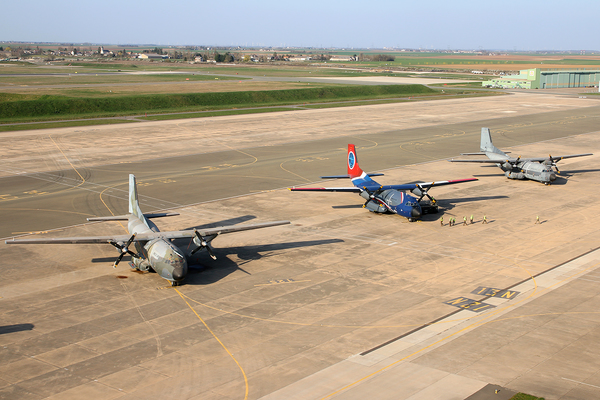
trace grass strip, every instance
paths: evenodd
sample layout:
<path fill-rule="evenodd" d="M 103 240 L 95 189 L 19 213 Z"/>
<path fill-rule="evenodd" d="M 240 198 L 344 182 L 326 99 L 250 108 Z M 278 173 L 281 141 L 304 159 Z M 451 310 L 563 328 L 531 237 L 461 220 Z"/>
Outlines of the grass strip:
<path fill-rule="evenodd" d="M 135 122 L 141 122 L 138 120 L 116 119 L 94 119 L 92 120 L 59 121 L 55 122 L 35 123 L 30 124 L 6 125 L 0 125 L 0 132 L 30 130 L 45 129 L 69 127 L 114 124 L 130 123 Z"/>
<path fill-rule="evenodd" d="M 509 400 L 544 400 L 544 398 L 531 395 L 523 393 L 517 393 L 517 394 L 510 398 Z"/>
<path fill-rule="evenodd" d="M 146 117 L 138 117 L 137 120 L 144 120 L 153 121 L 166 120 L 207 117 L 224 116 L 233 115 L 252 114 L 276 112 L 301 110 L 301 108 L 291 107 L 270 107 L 266 108 L 244 109 L 237 109 L 222 111 L 211 111 L 176 114 L 168 114 L 154 115 Z"/>
<path fill-rule="evenodd" d="M 255 106 L 271 106 L 295 104 L 309 102 L 322 102 L 336 100 L 344 100 L 432 94 L 435 90 L 422 85 L 351 85 L 344 86 L 258 91 L 171 94 L 132 95 L 104 98 L 71 97 L 48 95 L 43 95 L 36 99 L 27 99 L 19 100 L 17 95 L 13 95 L 9 98 L 3 97 L 0 103 L 0 121 L 4 122 L 42 118 L 50 119 L 58 117 L 62 120 L 66 117 L 115 116 L 174 111 L 197 111 L 221 108 L 245 108 Z"/>

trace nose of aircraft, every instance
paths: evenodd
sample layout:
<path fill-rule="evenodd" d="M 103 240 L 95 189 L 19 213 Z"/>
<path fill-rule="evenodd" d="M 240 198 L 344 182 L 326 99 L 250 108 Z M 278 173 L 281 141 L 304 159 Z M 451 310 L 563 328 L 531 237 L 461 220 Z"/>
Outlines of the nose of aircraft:
<path fill-rule="evenodd" d="M 187 265 L 185 262 L 180 265 L 174 267 L 172 274 L 173 280 L 178 281 L 184 279 L 187 274 Z"/>
<path fill-rule="evenodd" d="M 417 208 L 413 208 L 411 211 L 411 217 L 414 218 L 420 218 L 421 216 L 421 212 Z"/>

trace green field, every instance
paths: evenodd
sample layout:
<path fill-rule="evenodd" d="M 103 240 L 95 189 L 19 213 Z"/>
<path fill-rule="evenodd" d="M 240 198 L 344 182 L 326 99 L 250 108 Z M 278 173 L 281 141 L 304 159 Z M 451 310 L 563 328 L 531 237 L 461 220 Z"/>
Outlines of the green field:
<path fill-rule="evenodd" d="M 510 400 L 544 400 L 544 398 L 530 395 L 523 393 L 518 393 L 512 397 L 511 398 Z"/>
<path fill-rule="evenodd" d="M 110 97 L 74 97 L 43 95 L 36 98 L 32 95 L 4 94 L 0 97 L 0 123 L 27 121 L 119 116 L 161 112 L 198 111 L 259 106 L 272 106 L 320 102 L 329 102 L 337 100 L 350 100 L 438 94 L 436 90 L 420 85 L 396 85 L 374 86 L 349 85 L 332 87 L 263 91 L 256 91 L 174 94 L 137 95 Z"/>
<path fill-rule="evenodd" d="M 365 62 L 347 67 L 334 63 L 253 63 L 226 65 L 212 63 L 194 64 L 180 62 L 116 61 L 98 59 L 86 61 L 63 61 L 48 63 L 0 62 L 0 123 L 3 130 L 29 129 L 92 124 L 91 118 L 102 124 L 121 122 L 127 117 L 136 116 L 135 120 L 191 118 L 219 115 L 266 112 L 297 109 L 296 107 L 317 108 L 389 103 L 418 98 L 436 99 L 440 97 L 482 95 L 480 91 L 472 91 L 467 83 L 453 89 L 448 85 L 435 90 L 421 85 L 351 85 L 326 82 L 309 82 L 292 79 L 319 77 L 411 76 L 411 72 L 393 71 L 371 67 Z M 430 74 L 432 85 L 438 78 L 457 79 L 474 78 L 469 74 L 435 74 Z M 32 122 L 41 124 L 23 126 L 9 125 Z M 269 76 L 274 79 L 251 79 Z M 418 74 L 422 78 L 429 74 Z"/>

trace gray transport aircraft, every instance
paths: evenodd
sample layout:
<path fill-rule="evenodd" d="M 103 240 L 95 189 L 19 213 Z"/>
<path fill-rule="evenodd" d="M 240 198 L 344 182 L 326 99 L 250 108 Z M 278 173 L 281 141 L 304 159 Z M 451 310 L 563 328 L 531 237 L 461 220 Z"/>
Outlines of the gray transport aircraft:
<path fill-rule="evenodd" d="M 557 166 L 557 162 L 563 159 L 593 155 L 592 153 L 558 156 L 553 156 L 534 158 L 509 157 L 506 153 L 501 151 L 493 145 L 489 128 L 482 128 L 481 133 L 480 152 L 474 153 L 461 153 L 461 155 L 485 155 L 489 159 L 481 159 L 459 160 L 453 159 L 449 162 L 464 162 L 491 163 L 495 164 L 503 170 L 507 178 L 512 179 L 529 179 L 538 181 L 548 185 L 557 178 L 552 167 L 556 167 L 556 172 L 560 173 Z"/>
<path fill-rule="evenodd" d="M 88 244 L 105 243 L 110 244 L 117 248 L 120 253 L 113 265 L 114 269 L 126 254 L 131 255 L 131 266 L 137 270 L 146 271 L 152 270 L 175 286 L 184 279 L 188 271 L 188 257 L 205 248 L 212 259 L 217 259 L 210 246 L 210 242 L 220 234 L 256 229 L 288 224 L 290 221 L 277 221 L 253 224 L 222 226 L 218 227 L 177 231 L 160 232 L 157 226 L 150 219 L 155 218 L 179 215 L 178 213 L 165 213 L 145 214 L 140 210 L 135 175 L 129 174 L 129 214 L 121 216 L 113 216 L 88 218 L 88 221 L 128 221 L 128 229 L 129 235 L 51 238 L 17 239 L 6 240 L 5 244 Z M 174 244 L 173 240 L 190 238 L 196 246 L 188 252 Z M 128 248 L 133 242 L 136 252 Z"/>

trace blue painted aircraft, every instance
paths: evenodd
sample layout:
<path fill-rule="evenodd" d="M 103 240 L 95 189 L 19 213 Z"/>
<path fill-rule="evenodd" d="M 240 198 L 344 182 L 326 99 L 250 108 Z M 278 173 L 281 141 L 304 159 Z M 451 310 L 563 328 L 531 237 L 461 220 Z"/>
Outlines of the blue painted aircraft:
<path fill-rule="evenodd" d="M 366 201 L 362 207 L 372 212 L 397 214 L 406 218 L 410 221 L 418 220 L 423 214 L 438 213 L 438 208 L 435 199 L 428 194 L 428 190 L 435 185 L 439 186 L 474 181 L 478 179 L 476 178 L 431 182 L 416 183 L 393 185 L 381 185 L 370 177 L 384 175 L 380 173 L 365 173 L 359 166 L 355 147 L 352 143 L 348 145 L 347 165 L 348 175 L 323 176 L 322 179 L 333 179 L 350 178 L 355 187 L 305 188 L 288 188 L 292 191 L 319 191 L 359 193 Z M 406 190 L 419 197 L 417 199 L 406 193 Z M 425 196 L 430 200 L 423 200 Z"/>

